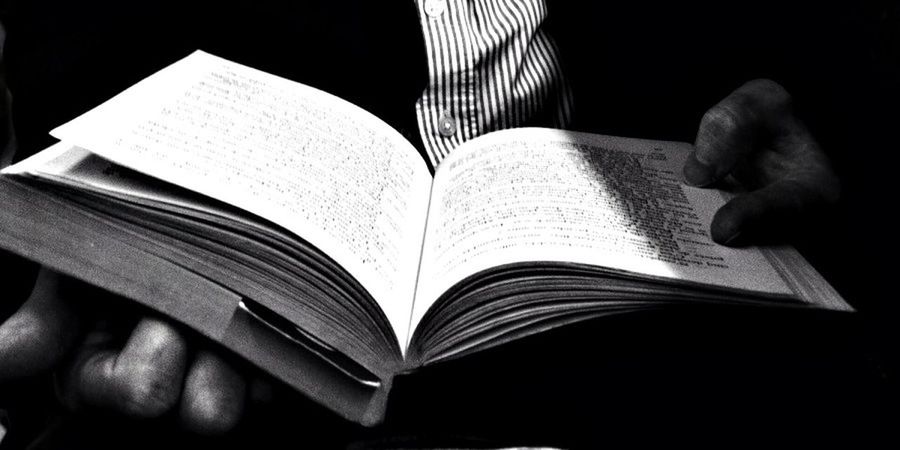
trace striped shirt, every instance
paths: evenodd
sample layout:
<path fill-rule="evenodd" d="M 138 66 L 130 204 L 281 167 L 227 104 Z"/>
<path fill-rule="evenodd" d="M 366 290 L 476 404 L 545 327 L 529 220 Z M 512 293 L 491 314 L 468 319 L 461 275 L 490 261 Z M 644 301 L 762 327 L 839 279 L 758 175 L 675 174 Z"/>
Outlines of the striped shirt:
<path fill-rule="evenodd" d="M 436 166 L 453 148 L 470 139 L 492 131 L 520 126 L 545 126 L 563 128 L 569 123 L 571 114 L 571 93 L 564 77 L 555 44 L 542 27 L 547 11 L 545 0 L 416 0 L 428 59 L 428 84 L 416 105 L 418 128 L 432 167 Z"/>

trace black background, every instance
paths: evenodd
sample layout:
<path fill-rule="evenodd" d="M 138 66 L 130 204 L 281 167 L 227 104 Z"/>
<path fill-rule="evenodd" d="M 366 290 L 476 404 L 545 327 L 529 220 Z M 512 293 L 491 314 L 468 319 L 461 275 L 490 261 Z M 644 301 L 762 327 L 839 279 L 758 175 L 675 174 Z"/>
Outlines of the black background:
<path fill-rule="evenodd" d="M 856 315 L 770 312 L 739 309 L 666 311 L 591 322 L 397 379 L 386 424 L 371 431 L 347 424 L 290 392 L 280 395 L 274 409 L 252 409 L 235 435 L 215 445 L 283 443 L 293 446 L 489 445 L 508 444 L 596 445 L 606 443 L 701 443 L 713 445 L 842 444 L 864 447 L 891 439 L 897 419 L 898 313 L 895 292 L 897 145 L 892 135 L 897 127 L 900 80 L 900 6 L 890 1 L 840 2 L 557 2 L 549 1 L 551 31 L 558 44 L 575 93 L 577 129 L 616 135 L 692 141 L 702 113 L 745 81 L 759 77 L 776 79 L 793 94 L 796 109 L 831 157 L 845 187 L 839 208 L 792 241 L 859 311 Z M 415 9 L 406 2 L 139 2 L 41 0 L 8 5 L 6 63 L 22 157 L 48 145 L 47 131 L 196 48 L 331 91 L 381 116 L 410 137 L 416 136 L 412 104 L 424 86 L 425 60 Z M 145 423 L 93 415 L 71 415 L 55 406 L 48 376 L 0 387 L 0 403 L 11 412 L 11 435 L 6 445 L 18 446 L 34 440 L 45 447 L 118 447 L 124 440 L 148 447 L 174 442 L 212 443 L 177 431 L 172 417 Z M 28 270 L 7 258 L 13 266 L 5 271 L 9 288 L 0 309 L 11 310 L 22 294 Z"/>

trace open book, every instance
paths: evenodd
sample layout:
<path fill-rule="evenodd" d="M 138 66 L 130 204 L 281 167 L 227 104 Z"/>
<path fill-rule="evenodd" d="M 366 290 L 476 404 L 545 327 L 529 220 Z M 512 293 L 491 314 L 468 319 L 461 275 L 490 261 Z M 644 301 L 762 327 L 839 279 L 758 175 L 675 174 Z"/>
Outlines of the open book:
<path fill-rule="evenodd" d="M 707 232 L 714 212 L 725 202 L 726 193 L 683 186 L 680 172 L 691 145 L 543 129 L 517 129 L 491 133 L 461 145 L 431 174 L 416 149 L 385 123 L 365 111 L 327 93 L 198 51 L 136 84 L 105 103 L 51 132 L 61 142 L 3 171 L 0 181 L 0 246 L 158 310 L 210 337 L 350 420 L 370 424 L 380 421 L 393 376 L 428 364 L 465 355 L 555 327 L 600 316 L 682 304 L 717 303 L 850 310 L 848 305 L 797 252 L 787 247 L 730 249 L 713 243 Z"/>

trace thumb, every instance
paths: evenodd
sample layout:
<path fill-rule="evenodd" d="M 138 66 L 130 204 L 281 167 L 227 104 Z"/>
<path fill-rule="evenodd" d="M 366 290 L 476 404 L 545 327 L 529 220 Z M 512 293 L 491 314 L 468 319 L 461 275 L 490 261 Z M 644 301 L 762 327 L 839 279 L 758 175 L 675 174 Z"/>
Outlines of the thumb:
<path fill-rule="evenodd" d="M 717 182 L 730 172 L 738 161 L 751 153 L 754 141 L 753 130 L 743 112 L 729 97 L 705 113 L 700 124 L 693 152 L 689 156 L 683 168 L 684 180 L 690 185 L 700 187 L 707 187 Z"/>
<path fill-rule="evenodd" d="M 762 244 L 780 240 L 799 229 L 804 219 L 811 216 L 810 209 L 819 204 L 818 197 L 813 189 L 799 182 L 792 180 L 782 180 L 759 189 L 736 196 L 717 211 L 713 218 L 710 230 L 712 239 L 717 243 L 730 246 L 741 246 L 751 244 Z"/>
<path fill-rule="evenodd" d="M 785 89 L 773 81 L 761 79 L 751 81 L 743 85 L 707 111 L 701 119 L 695 143 L 695 149 L 689 157 L 683 168 L 684 179 L 688 184 L 699 187 L 705 187 L 715 183 L 731 173 L 737 164 L 749 156 L 758 145 L 758 140 L 788 132 L 798 125 L 791 112 L 791 97 Z"/>
<path fill-rule="evenodd" d="M 43 267 L 39 273 L 30 297 L 12 316 L 0 325 L 0 382 L 12 379 L 30 376 L 49 369 L 62 359 L 75 342 L 80 330 L 80 319 L 77 310 L 62 294 L 62 276 Z"/>

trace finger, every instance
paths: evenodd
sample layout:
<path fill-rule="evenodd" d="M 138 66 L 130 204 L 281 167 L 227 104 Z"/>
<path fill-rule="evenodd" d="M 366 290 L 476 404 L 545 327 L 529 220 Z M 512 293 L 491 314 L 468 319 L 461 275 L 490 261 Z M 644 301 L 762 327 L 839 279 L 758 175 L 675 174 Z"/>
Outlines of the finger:
<path fill-rule="evenodd" d="M 783 238 L 801 228 L 802 218 L 810 217 L 812 209 L 820 204 L 820 197 L 814 188 L 792 180 L 783 180 L 733 198 L 716 212 L 711 225 L 711 236 L 714 241 L 723 245 L 736 246 L 765 243 Z"/>
<path fill-rule="evenodd" d="M 181 333 L 171 325 L 159 319 L 144 318 L 137 325 L 121 351 L 111 348 L 109 334 L 101 330 L 91 333 L 71 366 L 64 375 L 63 387 L 70 406 L 81 407 L 97 407 L 139 418 L 158 417 L 170 410 L 179 399 L 183 382 L 187 356 L 187 345 Z"/>
<path fill-rule="evenodd" d="M 754 80 L 743 85 L 705 113 L 701 120 L 693 152 L 688 158 L 683 169 L 685 181 L 691 185 L 703 187 L 713 184 L 728 175 L 739 162 L 750 155 L 761 139 L 770 139 L 774 136 L 793 133 L 800 124 L 791 114 L 791 98 L 785 89 L 771 80 Z"/>
<path fill-rule="evenodd" d="M 246 383 L 243 377 L 227 362 L 213 353 L 205 350 L 199 352 L 189 370 L 185 383 L 180 410 L 180 419 L 187 429 L 197 433 L 206 435 L 221 434 L 230 430 L 240 421 L 244 408 L 246 393 Z"/>
<path fill-rule="evenodd" d="M 0 381 L 30 376 L 48 369 L 60 361 L 77 340 L 80 329 L 81 318 L 75 306 L 65 298 L 60 287 L 62 276 L 48 269 L 41 268 L 31 295 L 15 314 L 0 325 Z"/>

